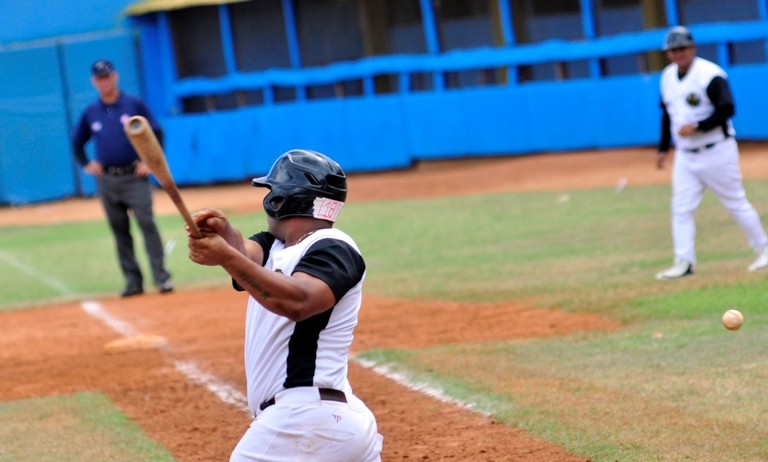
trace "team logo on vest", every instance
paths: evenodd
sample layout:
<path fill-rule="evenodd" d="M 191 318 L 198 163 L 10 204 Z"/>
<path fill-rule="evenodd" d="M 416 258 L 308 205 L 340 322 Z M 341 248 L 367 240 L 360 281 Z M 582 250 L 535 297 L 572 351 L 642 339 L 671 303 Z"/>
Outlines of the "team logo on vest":
<path fill-rule="evenodd" d="M 687 96 L 686 100 L 689 105 L 694 106 L 694 107 L 699 105 L 701 101 L 699 96 L 695 93 L 691 93 Z"/>
<path fill-rule="evenodd" d="M 96 121 L 91 124 L 91 128 L 92 132 L 99 132 L 102 128 L 102 124 L 100 121 Z"/>

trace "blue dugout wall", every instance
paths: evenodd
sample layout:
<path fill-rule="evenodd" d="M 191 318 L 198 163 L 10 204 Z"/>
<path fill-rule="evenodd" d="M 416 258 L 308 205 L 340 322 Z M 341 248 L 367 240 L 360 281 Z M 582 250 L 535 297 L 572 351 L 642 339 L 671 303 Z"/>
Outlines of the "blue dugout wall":
<path fill-rule="evenodd" d="M 0 47 L 0 203 L 21 204 L 58 199 L 78 195 L 91 195 L 95 193 L 94 179 L 84 174 L 74 162 L 70 145 L 70 132 L 84 107 L 96 99 L 97 95 L 90 83 L 90 63 L 101 57 L 112 57 L 119 72 L 121 86 L 126 92 L 140 94 L 135 35 L 130 31 L 113 31 Z M 89 144 L 86 151 L 91 155 L 93 147 Z"/>
<path fill-rule="evenodd" d="M 266 171 L 278 154 L 295 147 L 316 149 L 338 159 L 348 172 L 408 167 L 416 159 L 525 154 L 546 151 L 561 151 L 655 145 L 660 135 L 659 72 L 606 77 L 594 74 L 587 78 L 448 89 L 440 80 L 443 72 L 508 67 L 512 73 L 515 65 L 584 60 L 595 62 L 602 58 L 659 50 L 667 29 L 661 29 L 594 39 L 584 42 L 553 40 L 531 45 L 451 51 L 442 54 L 374 57 L 315 68 L 272 70 L 248 74 L 233 72 L 222 77 L 174 79 L 171 67 L 166 65 L 164 77 L 155 79 L 154 108 L 165 116 L 167 156 L 179 184 L 240 180 Z M 768 65 L 764 63 L 733 66 L 729 64 L 727 43 L 767 40 L 768 21 L 735 23 L 709 24 L 691 27 L 700 48 L 714 47 L 718 55 L 716 60 L 727 70 L 738 107 L 734 122 L 740 139 L 768 139 L 767 109 L 768 93 L 756 90 L 768 83 Z M 264 89 L 264 105 L 196 114 L 175 114 L 182 99 L 197 95 L 227 94 L 239 89 Z M 310 86 L 362 78 L 364 95 L 339 99 L 308 100 L 301 90 Z M 372 81 L 376 75 L 398 75 L 400 91 L 392 94 L 374 94 Z M 433 90 L 409 92 L 408 76 L 422 71 L 436 76 Z M 164 62 L 173 63 L 172 49 L 163 32 L 163 19 L 150 27 L 159 43 L 152 47 L 165 52 Z M 290 103 L 271 102 L 268 89 L 276 87 L 296 87 L 298 98 Z"/>
<path fill-rule="evenodd" d="M 73 162 L 68 135 L 81 110 L 97 96 L 89 83 L 88 64 L 103 56 L 116 62 L 124 92 L 143 95 L 164 126 L 167 158 L 178 183 L 186 185 L 245 180 L 266 172 L 278 154 L 300 146 L 322 151 L 337 159 L 349 173 L 406 167 L 416 160 L 472 156 L 529 154 L 534 152 L 609 148 L 656 144 L 659 135 L 658 72 L 601 75 L 599 61 L 658 50 L 667 27 L 596 37 L 590 18 L 592 1 L 581 0 L 584 40 L 548 40 L 516 46 L 509 28 L 500 30 L 506 45 L 439 52 L 436 30 L 425 27 L 427 53 L 382 55 L 306 68 L 292 57 L 290 66 L 246 73 L 236 69 L 227 5 L 219 5 L 225 74 L 219 77 L 179 77 L 168 12 L 156 12 L 135 17 L 133 30 L 115 30 L 0 47 L 0 204 L 25 204 L 95 193 L 92 178 L 83 175 Z M 768 139 L 768 94 L 762 90 L 768 80 L 766 57 L 749 64 L 733 63 L 731 44 L 768 40 L 768 2 L 756 0 L 758 19 L 716 23 L 704 22 L 691 26 L 699 48 L 728 71 L 737 106 L 734 123 L 740 139 Z M 186 114 L 181 104 L 188 98 L 226 96 L 238 91 L 260 91 L 264 98 L 258 104 Z M 586 74 L 569 80 L 517 81 L 518 68 L 555 62 L 585 63 Z M 505 68 L 507 79 L 492 85 L 449 88 L 444 73 Z M 309 90 L 312 86 L 361 80 L 360 95 L 312 99 Z M 374 80 L 385 74 L 399 83 L 393 93 L 376 93 Z M 430 76 L 429 88 L 413 90 L 412 79 L 419 73 Z M 292 89 L 296 97 L 289 102 L 278 98 L 275 88 Z M 667 8 L 667 23 L 678 24 L 677 11 Z M 530 26 L 557 29 L 557 18 L 546 18 L 550 23 Z M 422 0 L 425 24 L 429 24 L 429 0 Z M 289 34 L 289 46 L 296 57 L 296 37 Z M 511 11 L 502 9 L 499 15 L 510 24 Z M 62 21 L 51 31 L 68 29 Z M 114 15 L 112 6 L 104 12 Z"/>

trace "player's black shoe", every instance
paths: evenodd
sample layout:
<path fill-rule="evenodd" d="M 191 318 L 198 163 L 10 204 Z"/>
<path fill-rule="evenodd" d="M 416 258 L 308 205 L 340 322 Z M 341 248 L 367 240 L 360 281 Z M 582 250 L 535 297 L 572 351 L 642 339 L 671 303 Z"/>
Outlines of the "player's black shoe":
<path fill-rule="evenodd" d="M 129 284 L 120 294 L 121 297 L 128 297 L 143 294 L 144 292 L 143 287 L 139 284 Z"/>

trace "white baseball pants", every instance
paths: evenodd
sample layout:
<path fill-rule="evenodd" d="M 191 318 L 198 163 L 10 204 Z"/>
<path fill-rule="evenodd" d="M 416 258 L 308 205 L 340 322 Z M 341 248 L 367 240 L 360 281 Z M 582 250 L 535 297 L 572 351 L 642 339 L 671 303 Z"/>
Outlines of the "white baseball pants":
<path fill-rule="evenodd" d="M 383 438 L 378 432 L 374 416 L 361 400 L 351 393 L 347 393 L 347 403 L 331 401 L 321 401 L 316 387 L 298 387 L 281 391 L 275 398 L 275 404 L 260 412 L 236 447 L 229 462 L 285 462 L 296 461 L 319 462 L 379 462 Z"/>
<path fill-rule="evenodd" d="M 754 249 L 759 249 L 768 245 L 768 240 L 758 214 L 747 198 L 743 188 L 739 160 L 738 144 L 732 136 L 709 148 L 694 154 L 677 148 L 675 154 L 672 179 L 672 232 L 675 256 L 682 260 L 696 264 L 695 249 L 694 245 L 696 232 L 694 218 L 694 212 L 698 207 L 707 188 L 711 190 L 720 202 L 730 213 L 741 228 L 747 238 L 749 245 Z"/>

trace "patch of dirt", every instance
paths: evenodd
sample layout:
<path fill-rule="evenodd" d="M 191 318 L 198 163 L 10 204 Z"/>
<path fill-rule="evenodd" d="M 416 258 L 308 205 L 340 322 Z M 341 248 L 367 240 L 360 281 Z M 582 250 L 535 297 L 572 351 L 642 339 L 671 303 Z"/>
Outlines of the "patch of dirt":
<path fill-rule="evenodd" d="M 225 403 L 208 390 L 190 382 L 174 368 L 177 361 L 194 361 L 201 370 L 210 372 L 244 392 L 243 339 L 246 296 L 229 289 L 189 290 L 162 295 L 152 293 L 128 299 L 107 299 L 100 302 L 107 312 L 130 323 L 139 333 L 166 337 L 168 348 L 107 354 L 103 346 L 119 337 L 109 327 L 86 314 L 78 302 L 0 314 L 0 401 L 97 390 L 106 394 L 151 437 L 170 450 L 179 461 L 225 461 L 252 419 L 243 410 Z M 670 171 L 655 170 L 653 149 L 625 150 L 419 163 L 411 170 L 350 175 L 350 201 L 380 200 L 521 190 L 550 190 L 615 186 L 622 177 L 631 185 L 668 183 Z M 382 461 L 425 460 L 564 462 L 585 460 L 549 443 L 485 417 L 407 389 L 352 362 L 349 375 L 354 390 L 374 412 L 385 440 Z M 619 328 L 618 323 L 595 316 L 532 308 L 523 301 L 480 305 L 365 298 L 352 350 L 398 347 L 420 347 L 450 343 L 513 339 Z M 0 226 L 104 219 L 98 200 L 93 198 L 0 209 Z M 235 214 L 261 210 L 262 195 L 246 184 L 182 189 L 189 210 L 212 206 Z M 742 144 L 742 166 L 745 177 L 768 177 L 768 158 L 765 145 Z M 171 201 L 159 189 L 155 196 L 157 214 L 176 213 Z"/>

